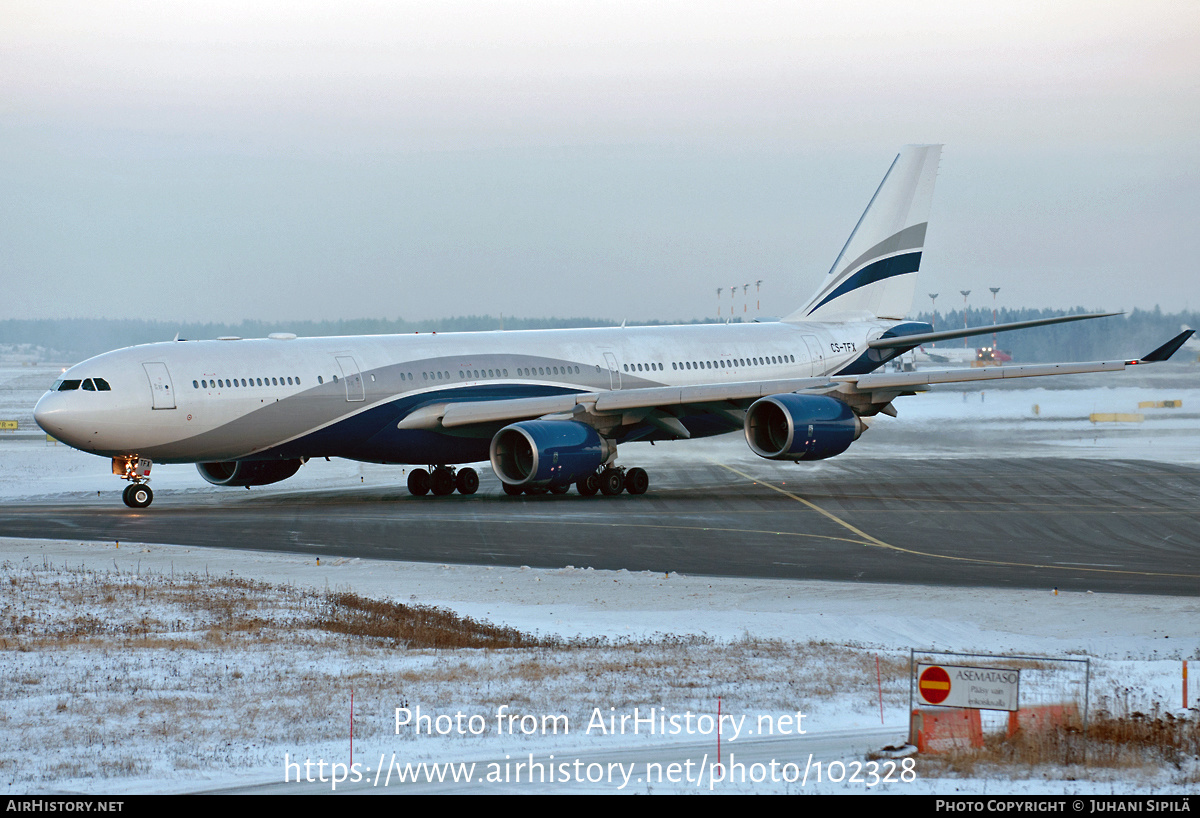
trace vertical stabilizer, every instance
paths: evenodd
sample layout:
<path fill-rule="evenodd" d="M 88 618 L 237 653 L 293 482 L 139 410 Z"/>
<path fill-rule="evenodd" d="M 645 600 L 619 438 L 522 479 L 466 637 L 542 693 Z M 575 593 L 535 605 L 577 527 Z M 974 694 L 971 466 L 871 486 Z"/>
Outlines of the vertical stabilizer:
<path fill-rule="evenodd" d="M 818 291 L 803 308 L 786 317 L 784 321 L 825 320 L 869 314 L 879 318 L 903 319 L 911 307 L 923 248 L 930 206 L 942 145 L 914 145 L 905 147 L 895 159 Z"/>

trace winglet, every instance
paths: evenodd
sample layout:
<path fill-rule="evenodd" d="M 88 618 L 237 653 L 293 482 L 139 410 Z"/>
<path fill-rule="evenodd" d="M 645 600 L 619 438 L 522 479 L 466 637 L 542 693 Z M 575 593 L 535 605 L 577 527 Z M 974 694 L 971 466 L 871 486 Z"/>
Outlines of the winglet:
<path fill-rule="evenodd" d="M 1190 329 L 1183 332 L 1145 356 L 1138 360 L 1129 362 L 1131 364 L 1149 363 L 1166 361 L 1194 334 L 1195 330 Z"/>

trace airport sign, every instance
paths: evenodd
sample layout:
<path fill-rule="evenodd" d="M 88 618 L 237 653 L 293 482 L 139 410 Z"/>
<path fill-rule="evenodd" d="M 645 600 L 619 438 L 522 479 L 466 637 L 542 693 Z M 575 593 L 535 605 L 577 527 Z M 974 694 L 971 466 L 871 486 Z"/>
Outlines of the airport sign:
<path fill-rule="evenodd" d="M 1019 694 L 1019 670 L 1006 668 L 919 664 L 917 671 L 918 682 L 917 687 L 918 697 L 920 704 L 949 707 L 1010 711 L 1018 710 Z"/>

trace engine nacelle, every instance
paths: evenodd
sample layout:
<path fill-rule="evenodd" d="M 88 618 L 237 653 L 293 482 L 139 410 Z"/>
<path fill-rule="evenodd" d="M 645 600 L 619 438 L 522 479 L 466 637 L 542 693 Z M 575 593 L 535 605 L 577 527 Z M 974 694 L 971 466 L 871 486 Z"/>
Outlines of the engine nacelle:
<path fill-rule="evenodd" d="M 847 404 L 830 397 L 787 393 L 762 398 L 750 406 L 745 418 L 745 435 L 750 448 L 761 457 L 780 460 L 819 460 L 843 453 L 861 434 L 867 427 Z"/>
<path fill-rule="evenodd" d="M 215 485 L 239 487 L 266 485 L 281 481 L 295 474 L 303 463 L 301 459 L 289 460 L 208 462 L 196 464 L 200 475 L 208 482 Z"/>
<path fill-rule="evenodd" d="M 512 424 L 500 430 L 490 444 L 490 459 L 494 472 L 504 483 L 521 487 L 534 487 L 554 484 L 565 485 L 594 472 L 609 459 L 615 447 L 589 425 L 575 421 L 535 420 Z"/>

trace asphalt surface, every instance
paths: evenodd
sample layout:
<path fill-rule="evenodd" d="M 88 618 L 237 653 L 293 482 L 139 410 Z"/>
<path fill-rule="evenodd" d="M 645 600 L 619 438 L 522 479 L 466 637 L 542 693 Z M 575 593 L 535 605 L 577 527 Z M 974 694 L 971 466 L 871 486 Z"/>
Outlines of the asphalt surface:
<path fill-rule="evenodd" d="M 341 557 L 491 565 L 642 570 L 725 576 L 1030 588 L 1200 596 L 1200 469 L 1154 462 L 1045 459 L 860 459 L 792 467 L 739 458 L 731 463 L 704 461 L 670 463 L 651 472 L 651 491 L 641 497 L 504 496 L 489 472 L 476 496 L 411 497 L 402 486 L 383 490 L 369 487 L 272 493 L 224 489 L 196 492 L 159 491 L 151 508 L 136 512 L 121 505 L 118 495 L 65 501 L 13 502 L 0 509 L 0 536 L 61 539 L 139 541 Z"/>

